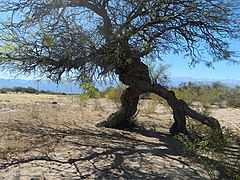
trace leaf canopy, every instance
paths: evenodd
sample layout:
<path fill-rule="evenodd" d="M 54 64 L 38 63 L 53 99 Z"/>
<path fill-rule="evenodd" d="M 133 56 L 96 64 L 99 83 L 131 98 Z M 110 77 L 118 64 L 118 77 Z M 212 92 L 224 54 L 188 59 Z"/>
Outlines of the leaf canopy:
<path fill-rule="evenodd" d="M 99 75 L 104 75 L 109 76 L 109 73 L 116 72 L 119 68 L 123 68 L 133 60 L 145 60 L 149 56 L 155 57 L 156 61 L 163 58 L 163 55 L 170 52 L 181 53 L 191 57 L 193 65 L 200 62 L 204 62 L 207 66 L 211 66 L 213 62 L 224 60 L 231 62 L 240 63 L 232 57 L 238 55 L 229 49 L 229 43 L 231 39 L 238 39 L 240 35 L 240 12 L 238 0 L 129 0 L 123 0 L 119 1 L 113 0 L 0 0 L 0 14 L 3 17 L 0 22 L 0 66 L 14 72 L 27 73 L 37 72 L 41 74 L 47 74 L 52 80 L 60 80 L 63 74 L 72 75 L 81 82 L 90 81 Z M 202 56 L 207 53 L 214 57 L 208 60 Z"/>

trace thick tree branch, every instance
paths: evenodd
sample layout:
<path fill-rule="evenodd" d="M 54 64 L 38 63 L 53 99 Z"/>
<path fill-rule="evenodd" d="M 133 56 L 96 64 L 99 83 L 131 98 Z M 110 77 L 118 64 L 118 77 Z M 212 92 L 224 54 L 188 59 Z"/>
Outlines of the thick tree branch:
<path fill-rule="evenodd" d="M 84 7 L 90 10 L 91 10 L 97 14 L 101 17 L 102 17 L 104 22 L 104 26 L 103 31 L 104 31 L 103 35 L 104 35 L 106 39 L 111 40 L 109 39 L 112 35 L 112 24 L 110 19 L 105 8 L 106 8 L 106 5 L 107 1 L 103 2 L 103 5 L 101 6 L 94 2 L 83 0 L 70 0 L 70 3 L 64 3 L 63 6 L 76 7 Z"/>

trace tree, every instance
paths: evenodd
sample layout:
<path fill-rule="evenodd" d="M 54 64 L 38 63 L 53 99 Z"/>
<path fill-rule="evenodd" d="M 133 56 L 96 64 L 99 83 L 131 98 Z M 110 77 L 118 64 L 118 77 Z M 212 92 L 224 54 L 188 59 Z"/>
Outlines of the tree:
<path fill-rule="evenodd" d="M 213 128 L 221 129 L 217 120 L 211 117 L 207 117 L 193 110 L 182 100 L 176 98 L 175 93 L 150 80 L 148 68 L 144 62 L 149 57 L 155 57 L 156 61 L 162 58 L 164 54 L 171 52 L 184 54 L 192 59 L 191 65 L 202 62 L 209 66 L 214 62 L 224 60 L 234 63 L 238 63 L 234 58 L 235 53 L 229 49 L 229 38 L 239 38 L 239 6 L 237 0 L 180 0 L 176 1 L 172 0 L 70 0 L 6 0 L 0 2 L 0 11 L 9 15 L 7 19 L 1 21 L 1 46 L 0 51 L 1 67 L 19 73 L 32 73 L 47 74 L 50 79 L 57 81 L 67 75 L 81 83 L 89 82 L 100 77 L 109 77 L 112 73 L 116 74 L 123 83 L 128 86 L 121 96 L 122 105 L 118 111 L 110 116 L 107 120 L 98 124 L 99 126 L 112 127 L 118 127 L 131 118 L 136 113 L 139 96 L 146 92 L 153 92 L 166 99 L 173 111 L 174 122 L 170 130 L 171 134 L 187 133 L 185 117 L 189 116 Z M 212 60 L 206 59 L 201 55 L 205 53 L 211 54 Z"/>

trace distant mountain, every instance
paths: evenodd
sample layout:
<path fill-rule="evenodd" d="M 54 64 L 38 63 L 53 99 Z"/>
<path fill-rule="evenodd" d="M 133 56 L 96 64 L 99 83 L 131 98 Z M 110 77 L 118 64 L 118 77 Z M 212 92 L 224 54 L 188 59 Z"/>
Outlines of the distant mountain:
<path fill-rule="evenodd" d="M 4 88 L 23 87 L 30 87 L 34 88 L 38 90 L 43 90 L 47 91 L 47 90 L 56 92 L 73 93 L 81 93 L 81 89 L 78 84 L 77 84 L 73 82 L 65 82 L 57 84 L 49 80 L 33 80 L 13 79 L 4 79 L 0 78 L 0 88 Z M 211 84 L 214 82 L 220 82 L 225 85 L 231 87 L 240 86 L 240 80 L 223 80 L 211 79 L 201 78 L 181 77 L 171 77 L 170 81 L 167 85 L 171 87 L 177 87 L 183 82 L 191 82 L 195 83 L 200 82 L 204 84 Z M 101 90 L 105 89 L 109 86 L 110 83 L 107 83 L 108 85 L 104 85 L 96 84 L 97 88 Z"/>
<path fill-rule="evenodd" d="M 5 88 L 24 87 L 31 87 L 38 90 L 50 91 L 66 93 L 70 94 L 75 93 L 81 93 L 82 91 L 82 90 L 77 83 L 73 82 L 61 82 L 58 84 L 46 79 L 42 80 L 32 80 L 14 79 L 6 79 L 0 78 L 0 88 Z M 106 82 L 106 85 L 102 84 L 96 84 L 96 86 L 99 90 L 103 90 L 110 86 L 116 86 L 116 83 L 108 82 Z"/>
<path fill-rule="evenodd" d="M 229 79 L 223 80 L 215 79 L 199 78 L 183 77 L 172 77 L 171 76 L 170 81 L 167 85 L 171 87 L 178 87 L 181 83 L 185 82 L 200 83 L 207 84 L 209 85 L 213 83 L 214 82 L 219 82 L 226 86 L 231 87 L 240 86 L 240 80 L 235 80 Z"/>
<path fill-rule="evenodd" d="M 31 87 L 38 90 L 43 90 L 47 91 L 47 90 L 56 92 L 75 93 L 80 93 L 81 91 L 81 90 L 77 84 L 72 82 L 73 83 L 68 83 L 68 82 L 56 84 L 49 80 L 32 80 L 14 79 L 1 79 L 0 77 L 0 88 L 4 88 L 23 87 Z"/>

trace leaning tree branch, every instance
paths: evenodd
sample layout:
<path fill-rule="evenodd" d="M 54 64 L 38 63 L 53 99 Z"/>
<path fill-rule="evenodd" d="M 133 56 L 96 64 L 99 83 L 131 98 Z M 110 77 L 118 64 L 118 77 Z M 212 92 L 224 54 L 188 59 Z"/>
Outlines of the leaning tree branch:
<path fill-rule="evenodd" d="M 188 131 L 186 127 L 186 118 L 190 117 L 202 123 L 203 124 L 208 126 L 215 131 L 222 137 L 222 133 L 220 123 L 215 118 L 206 116 L 201 114 L 194 110 L 189 107 L 186 102 L 176 97 L 174 92 L 168 90 L 164 87 L 159 84 L 152 83 L 149 77 L 148 67 L 140 61 L 136 61 L 131 64 L 124 70 L 119 73 L 120 80 L 125 84 L 129 86 L 123 93 L 121 97 L 122 106 L 117 112 L 110 115 L 108 119 L 97 124 L 97 126 L 102 126 L 115 128 L 117 127 L 121 127 L 123 123 L 127 121 L 136 113 L 137 109 L 136 109 L 138 101 L 139 95 L 148 92 L 154 93 L 165 99 L 173 111 L 174 122 L 170 129 L 170 133 L 173 135 L 181 133 L 188 134 Z"/>
<path fill-rule="evenodd" d="M 143 92 L 147 92 L 146 91 L 157 94 L 158 95 L 165 99 L 173 111 L 173 115 L 175 122 L 171 128 L 170 129 L 170 133 L 174 135 L 174 134 L 183 133 L 187 133 L 187 130 L 185 126 L 186 122 L 185 123 L 186 117 L 190 117 L 200 122 L 205 125 L 209 126 L 212 129 L 216 131 L 221 135 L 222 135 L 221 127 L 220 124 L 217 119 L 202 114 L 190 108 L 185 101 L 181 100 L 176 97 L 174 92 L 168 90 L 159 84 L 151 84 L 136 77 L 133 78 L 133 83 L 139 88 L 143 90 Z"/>
<path fill-rule="evenodd" d="M 107 41 L 108 40 L 112 34 L 112 26 L 111 19 L 109 17 L 105 8 L 106 8 L 106 4 L 104 2 L 99 8 L 99 5 L 98 4 L 90 3 L 92 1 L 81 0 L 75 1 L 77 0 L 70 0 L 70 3 L 62 4 L 59 5 L 73 7 L 84 7 L 91 10 L 101 17 L 103 18 L 104 24 L 103 30 L 104 32 L 103 34 Z"/>

